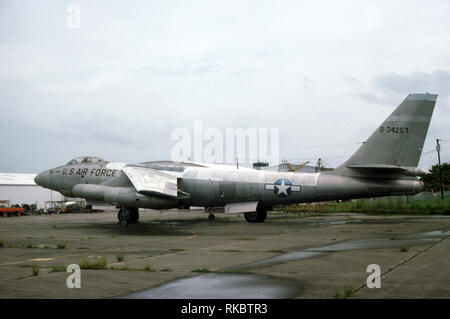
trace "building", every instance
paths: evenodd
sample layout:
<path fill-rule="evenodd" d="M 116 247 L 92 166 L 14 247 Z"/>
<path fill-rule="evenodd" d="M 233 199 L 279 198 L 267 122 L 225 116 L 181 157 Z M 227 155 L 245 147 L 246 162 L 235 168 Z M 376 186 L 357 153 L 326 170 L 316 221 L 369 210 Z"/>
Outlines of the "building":
<path fill-rule="evenodd" d="M 9 200 L 11 205 L 18 204 L 35 204 L 40 208 L 45 208 L 45 201 L 61 201 L 65 198 L 58 192 L 52 191 L 35 184 L 34 180 L 35 174 L 26 174 L 0 173 L 0 200 Z"/>

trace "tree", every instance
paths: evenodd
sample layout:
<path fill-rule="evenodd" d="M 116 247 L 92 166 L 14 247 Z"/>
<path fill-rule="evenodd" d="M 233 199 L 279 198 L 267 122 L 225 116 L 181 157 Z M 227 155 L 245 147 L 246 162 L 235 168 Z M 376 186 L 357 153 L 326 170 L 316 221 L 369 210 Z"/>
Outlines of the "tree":
<path fill-rule="evenodd" d="M 428 173 L 421 178 L 421 180 L 424 184 L 424 191 L 429 191 L 436 192 L 441 190 L 440 185 L 439 168 L 437 164 L 432 166 Z M 443 181 L 444 189 L 450 184 L 450 162 L 441 164 L 442 177 Z"/>

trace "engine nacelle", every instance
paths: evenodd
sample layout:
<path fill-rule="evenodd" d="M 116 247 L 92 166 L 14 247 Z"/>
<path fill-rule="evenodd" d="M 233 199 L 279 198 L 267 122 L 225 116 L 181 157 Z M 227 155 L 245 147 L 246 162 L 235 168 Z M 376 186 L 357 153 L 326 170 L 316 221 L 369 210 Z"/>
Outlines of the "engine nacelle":
<path fill-rule="evenodd" d="M 176 208 L 178 205 L 178 200 L 170 198 L 155 196 L 149 196 L 140 194 L 132 187 L 114 187 L 101 185 L 85 184 L 78 184 L 73 187 L 72 192 L 73 196 L 82 198 L 93 201 L 102 201 L 118 206 L 157 209 L 165 209 Z"/>

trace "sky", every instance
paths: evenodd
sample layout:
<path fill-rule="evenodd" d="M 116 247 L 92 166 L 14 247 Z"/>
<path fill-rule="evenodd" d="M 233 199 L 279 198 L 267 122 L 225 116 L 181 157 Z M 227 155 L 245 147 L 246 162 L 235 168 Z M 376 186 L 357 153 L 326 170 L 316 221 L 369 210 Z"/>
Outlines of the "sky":
<path fill-rule="evenodd" d="M 450 1 L 233 1 L 40 1 L 0 0 L 0 172 L 17 173 L 36 173 L 62 164 L 79 155 L 92 155 L 115 161 L 134 162 L 169 159 L 175 144 L 171 134 L 178 128 L 194 129 L 195 121 L 201 121 L 203 128 L 216 128 L 225 132 L 225 128 L 277 128 L 279 132 L 279 160 L 315 162 L 319 157 L 332 167 L 342 164 L 409 93 L 435 93 L 439 95 L 419 166 L 425 169 L 437 163 L 437 154 L 433 151 L 437 138 L 442 139 L 441 161 L 450 162 Z"/>

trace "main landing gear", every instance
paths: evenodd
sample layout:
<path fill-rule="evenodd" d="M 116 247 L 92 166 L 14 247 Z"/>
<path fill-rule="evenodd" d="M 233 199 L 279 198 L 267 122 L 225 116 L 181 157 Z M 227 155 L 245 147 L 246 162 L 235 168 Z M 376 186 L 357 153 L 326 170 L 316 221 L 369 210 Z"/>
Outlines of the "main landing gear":
<path fill-rule="evenodd" d="M 208 215 L 208 220 L 212 221 L 215 220 L 215 216 L 213 212 L 213 208 L 211 207 L 206 207 L 204 208 L 206 213 L 210 213 Z"/>
<path fill-rule="evenodd" d="M 129 223 L 137 223 L 139 218 L 139 210 L 138 208 L 128 207 L 121 207 L 118 213 L 118 218 L 119 222 L 122 227 L 127 227 Z"/>
<path fill-rule="evenodd" d="M 244 216 L 247 222 L 253 223 L 257 223 L 264 222 L 267 216 L 267 208 L 259 206 L 258 204 L 256 211 L 257 212 L 254 212 L 244 213 Z"/>

